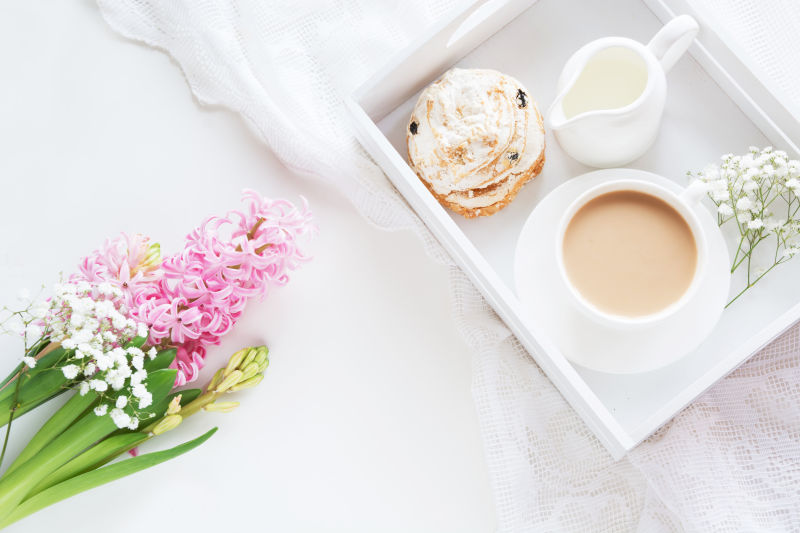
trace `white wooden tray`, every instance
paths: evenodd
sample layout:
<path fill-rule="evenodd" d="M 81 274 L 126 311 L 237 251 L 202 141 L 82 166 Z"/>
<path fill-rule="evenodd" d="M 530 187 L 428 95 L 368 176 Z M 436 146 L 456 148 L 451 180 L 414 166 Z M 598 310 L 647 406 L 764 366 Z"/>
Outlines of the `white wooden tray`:
<path fill-rule="evenodd" d="M 797 158 L 800 141 L 800 123 L 758 78 L 756 71 L 684 0 L 495 0 L 476 2 L 433 27 L 426 37 L 408 48 L 354 93 L 348 102 L 361 142 L 405 198 L 458 263 L 612 455 L 618 459 L 721 378 L 800 318 L 800 260 L 779 267 L 726 312 L 712 334 L 696 351 L 664 369 L 644 374 L 623 376 L 593 372 L 570 364 L 537 325 L 526 319 L 514 292 L 512 267 L 516 242 L 525 220 L 538 201 L 565 180 L 590 170 L 565 155 L 551 134 L 547 133 L 546 163 L 540 176 L 524 187 L 511 206 L 491 217 L 467 220 L 448 212 L 429 194 L 406 162 L 405 127 L 420 90 L 452 66 L 493 68 L 521 79 L 544 114 L 555 96 L 556 80 L 566 59 L 585 42 L 607 35 L 624 35 L 646 43 L 664 23 L 677 14 L 688 13 L 700 22 L 701 30 L 689 53 L 668 73 L 668 96 L 662 128 L 654 147 L 631 165 L 686 184 L 686 170 L 698 170 L 724 153 L 745 153 L 750 145 L 779 147 Z"/>

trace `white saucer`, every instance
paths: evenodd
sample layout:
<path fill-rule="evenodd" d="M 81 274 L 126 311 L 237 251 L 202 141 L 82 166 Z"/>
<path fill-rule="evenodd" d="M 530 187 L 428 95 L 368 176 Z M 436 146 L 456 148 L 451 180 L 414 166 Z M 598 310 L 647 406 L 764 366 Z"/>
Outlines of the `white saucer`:
<path fill-rule="evenodd" d="M 519 238 L 515 255 L 514 273 L 518 297 L 528 317 L 550 336 L 565 357 L 575 364 L 601 372 L 627 374 L 651 371 L 670 364 L 694 350 L 710 333 L 720 318 L 728 297 L 730 281 L 728 250 L 723 236 L 711 214 L 702 206 L 697 206 L 698 218 L 707 232 L 709 259 L 706 276 L 695 297 L 676 313 L 656 325 L 634 330 L 611 329 L 594 321 L 576 308 L 559 273 L 555 256 L 555 234 L 561 216 L 571 201 L 584 191 L 607 180 L 627 178 L 646 180 L 678 193 L 683 189 L 673 182 L 659 175 L 635 169 L 608 169 L 591 172 L 571 179 L 553 191 L 538 204 L 525 223 Z"/>

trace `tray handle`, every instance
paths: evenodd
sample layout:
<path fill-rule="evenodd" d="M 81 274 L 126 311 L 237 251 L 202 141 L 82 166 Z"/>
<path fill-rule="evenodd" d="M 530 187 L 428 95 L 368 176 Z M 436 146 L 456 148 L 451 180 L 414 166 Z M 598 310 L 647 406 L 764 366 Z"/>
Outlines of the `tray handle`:
<path fill-rule="evenodd" d="M 436 24 L 417 41 L 401 52 L 381 70 L 354 93 L 353 97 L 374 121 L 378 121 L 401 102 L 405 101 L 449 67 L 533 4 L 537 0 L 474 0 Z"/>

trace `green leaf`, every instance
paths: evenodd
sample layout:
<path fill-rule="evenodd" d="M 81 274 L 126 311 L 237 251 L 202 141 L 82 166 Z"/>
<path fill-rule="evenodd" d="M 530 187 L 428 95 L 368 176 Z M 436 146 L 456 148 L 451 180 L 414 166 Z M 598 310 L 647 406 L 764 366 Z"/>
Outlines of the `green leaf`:
<path fill-rule="evenodd" d="M 83 414 L 87 411 L 97 399 L 97 394 L 91 390 L 86 395 L 74 394 L 41 428 L 29 442 L 14 462 L 6 471 L 6 475 L 14 470 L 38 453 L 46 445 L 65 430 Z"/>
<path fill-rule="evenodd" d="M 124 410 L 130 417 L 137 417 L 140 422 L 140 426 L 148 424 L 159 419 L 163 414 L 171 397 L 170 393 L 174 386 L 177 373 L 177 369 L 161 369 L 150 373 L 143 383 L 152 396 L 152 403 L 147 407 L 139 410 L 135 400 L 128 403 Z M 113 433 L 116 435 L 130 432 L 130 430 L 122 428 Z M 114 395 L 109 398 L 110 407 L 112 407 L 118 395 Z"/>
<path fill-rule="evenodd" d="M 25 355 L 27 356 L 34 357 L 50 344 L 49 337 L 44 337 L 32 346 Z M 24 363 L 20 363 L 0 384 L 0 390 L 8 383 L 17 376 L 18 373 L 23 369 Z"/>
<path fill-rule="evenodd" d="M 181 395 L 180 405 L 184 406 L 198 397 L 202 391 L 199 389 L 185 389 L 187 390 L 178 391 L 170 394 L 157 404 L 155 402 L 152 411 L 158 418 L 164 415 L 170 403 L 176 396 Z"/>
<path fill-rule="evenodd" d="M 145 343 L 147 339 L 146 335 L 145 337 L 136 337 L 132 339 L 132 340 L 125 344 L 125 348 L 134 347 L 141 348 Z"/>
<path fill-rule="evenodd" d="M 79 475 L 43 491 L 31 497 L 23 502 L 0 521 L 0 529 L 46 507 L 80 493 L 151 467 L 183 454 L 200 445 L 213 435 L 217 428 L 213 428 L 202 436 L 167 450 L 141 455 L 137 457 L 119 462 Z"/>
<path fill-rule="evenodd" d="M 140 432 L 130 432 L 111 436 L 101 441 L 71 460 L 49 475 L 30 491 L 29 497 L 66 480 L 102 466 L 121 454 L 132 449 L 150 438 L 148 434 Z"/>
<path fill-rule="evenodd" d="M 162 369 L 149 373 L 144 383 L 147 389 L 152 394 L 152 402 L 150 406 L 144 409 L 138 411 L 140 416 L 146 414 L 152 415 L 151 418 L 162 413 L 166 408 L 161 406 L 169 396 L 174 386 L 177 373 L 177 369 Z"/>
<path fill-rule="evenodd" d="M 32 458 L 22 464 L 14 471 L 0 478 L 0 520 L 6 517 L 28 494 L 32 488 L 48 475 L 70 460 L 91 445 L 115 431 L 116 427 L 110 416 L 97 416 L 90 412 L 85 414 L 76 422 L 47 445 Z"/>
<path fill-rule="evenodd" d="M 22 375 L 15 403 L 15 391 L 11 390 L 9 395 L 0 401 L 0 428 L 8 423 L 12 415 L 12 410 L 16 404 L 13 416 L 16 418 L 67 390 L 71 380 L 67 379 L 58 368 L 49 368 L 26 380 L 27 372 Z M 17 386 L 11 382 L 6 389 L 13 389 Z"/>
<path fill-rule="evenodd" d="M 172 363 L 176 355 L 176 349 L 172 348 L 159 351 L 155 358 L 146 360 L 144 364 L 144 368 L 148 373 L 156 370 L 165 369 Z"/>
<path fill-rule="evenodd" d="M 202 389 L 185 389 L 177 392 L 176 395 L 181 394 L 181 398 L 180 403 L 182 407 L 195 400 L 202 393 Z"/>
<path fill-rule="evenodd" d="M 20 380 L 19 386 L 21 391 L 31 383 L 34 383 L 34 388 L 41 387 L 42 379 L 47 376 L 62 373 L 57 371 L 52 367 L 73 352 L 60 347 L 51 351 L 38 360 L 35 367 L 24 372 L 17 378 L 17 374 L 22 368 L 21 364 L 17 370 L 8 377 L 6 382 L 7 384 L 0 392 L 0 400 L 8 400 L 9 406 L 15 393 L 16 383 L 16 379 Z"/>

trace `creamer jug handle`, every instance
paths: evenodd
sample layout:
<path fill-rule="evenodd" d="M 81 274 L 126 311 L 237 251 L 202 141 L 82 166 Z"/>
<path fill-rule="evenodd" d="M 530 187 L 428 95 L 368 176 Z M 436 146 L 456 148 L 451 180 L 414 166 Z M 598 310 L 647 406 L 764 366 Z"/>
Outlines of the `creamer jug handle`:
<path fill-rule="evenodd" d="M 686 51 L 699 30 L 699 26 L 696 20 L 688 15 L 681 15 L 670 20 L 651 40 L 647 46 L 660 62 L 665 72 L 668 72 L 677 61 Z"/>

